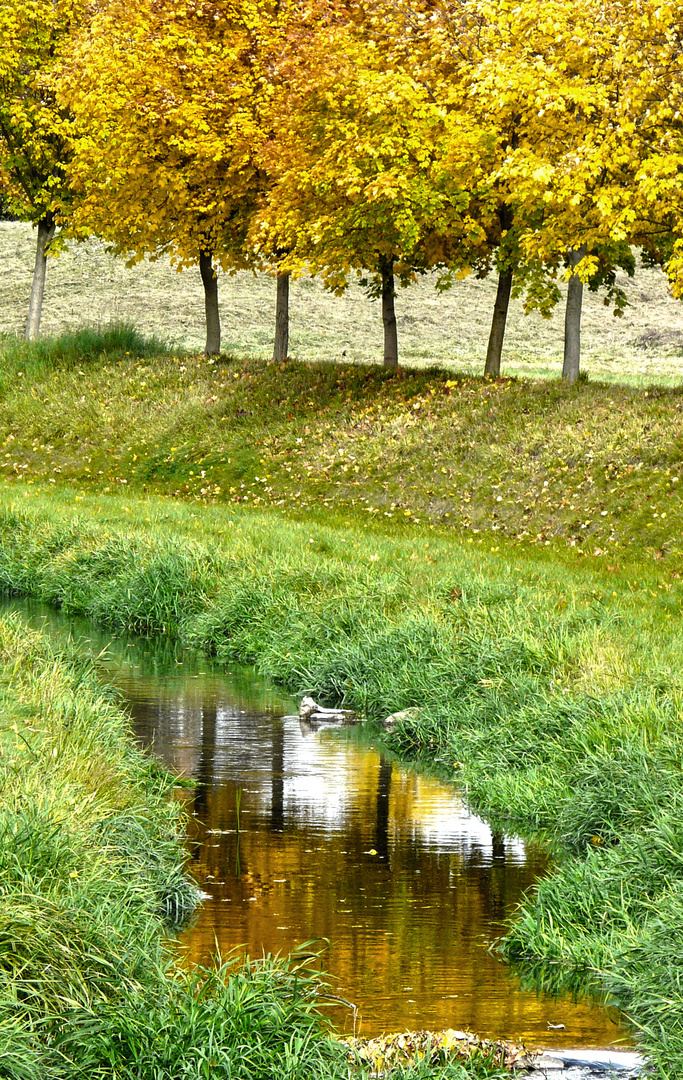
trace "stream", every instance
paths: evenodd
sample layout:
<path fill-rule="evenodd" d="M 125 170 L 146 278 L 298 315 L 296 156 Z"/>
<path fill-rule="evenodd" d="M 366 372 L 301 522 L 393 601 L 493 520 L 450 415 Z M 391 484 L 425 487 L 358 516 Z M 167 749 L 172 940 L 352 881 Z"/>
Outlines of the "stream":
<path fill-rule="evenodd" d="M 485 821 L 470 812 L 461 795 L 450 785 L 388 758 L 362 728 L 308 731 L 292 716 L 298 704 L 245 670 L 226 671 L 163 642 L 114 635 L 35 603 L 11 600 L 2 605 L 59 640 L 71 637 L 98 659 L 102 675 L 118 687 L 131 714 L 138 739 L 175 771 L 197 783 L 177 791 L 189 814 L 189 867 L 205 897 L 192 922 L 179 937 L 184 962 L 208 961 L 218 945 L 224 956 L 237 946 L 256 957 L 264 951 L 285 953 L 313 939 L 325 950 L 320 961 L 330 976 L 330 993 L 355 1004 L 358 1013 L 336 1001 L 329 1009 L 338 1028 L 367 1036 L 406 1029 L 470 1029 L 485 1037 L 505 1038 L 545 1047 L 629 1045 L 617 1014 L 590 1001 L 547 997 L 522 987 L 512 971 L 487 951 L 524 893 L 550 866 L 542 847 L 510 835 L 493 834 Z"/>

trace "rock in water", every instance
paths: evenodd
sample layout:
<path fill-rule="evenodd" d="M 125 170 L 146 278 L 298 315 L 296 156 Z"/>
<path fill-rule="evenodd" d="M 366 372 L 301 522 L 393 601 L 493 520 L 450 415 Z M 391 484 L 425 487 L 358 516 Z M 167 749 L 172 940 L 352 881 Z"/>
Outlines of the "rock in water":
<path fill-rule="evenodd" d="M 313 712 L 318 711 L 318 706 L 314 700 L 308 696 L 304 696 L 300 704 L 299 717 L 305 720 L 309 719 Z"/>
<path fill-rule="evenodd" d="M 644 1066 L 645 1060 L 641 1054 L 631 1051 L 579 1049 L 575 1050 L 553 1049 L 547 1052 L 557 1059 L 561 1060 L 565 1066 L 582 1066 L 595 1071 L 615 1072 L 616 1076 L 622 1070 L 632 1073 Z"/>
<path fill-rule="evenodd" d="M 382 724 L 383 728 L 388 731 L 392 730 L 398 722 L 409 720 L 415 720 L 419 717 L 420 709 L 416 707 L 412 707 L 401 711 L 396 712 L 385 718 Z"/>

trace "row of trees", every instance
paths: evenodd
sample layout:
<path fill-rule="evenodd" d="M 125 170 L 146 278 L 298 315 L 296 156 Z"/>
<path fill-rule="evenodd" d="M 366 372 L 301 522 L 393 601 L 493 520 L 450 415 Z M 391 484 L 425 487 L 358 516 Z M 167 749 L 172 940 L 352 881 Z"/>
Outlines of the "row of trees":
<path fill-rule="evenodd" d="M 527 309 L 549 313 L 559 300 L 558 280 L 568 278 L 563 377 L 572 383 L 578 376 L 582 288 L 604 289 L 605 301 L 619 314 L 626 300 L 614 277 L 618 268 L 634 273 L 633 247 L 649 262 L 664 265 L 676 295 L 683 293 L 683 211 L 680 178 L 683 167 L 683 16 L 678 6 L 651 0 L 458 0 L 143 0 L 131 6 L 126 0 L 0 0 L 0 192 L 17 214 L 37 225 L 37 254 L 26 336 L 38 334 L 47 250 L 67 238 L 97 234 L 130 260 L 167 255 L 180 267 L 198 264 L 205 290 L 208 354 L 221 347 L 216 270 L 267 269 L 277 276 L 275 359 L 287 357 L 289 275 L 313 272 L 337 293 L 357 274 L 382 302 L 385 365 L 399 364 L 394 299 L 396 286 L 434 270 L 441 289 L 468 273 L 499 275 L 485 373 L 498 375 L 509 299 L 520 294 Z"/>

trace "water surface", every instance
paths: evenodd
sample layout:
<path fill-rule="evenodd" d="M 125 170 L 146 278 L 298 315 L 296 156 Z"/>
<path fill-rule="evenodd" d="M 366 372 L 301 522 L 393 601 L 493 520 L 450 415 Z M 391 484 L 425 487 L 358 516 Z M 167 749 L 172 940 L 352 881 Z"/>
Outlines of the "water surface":
<path fill-rule="evenodd" d="M 189 961 L 207 961 L 217 945 L 224 954 L 239 945 L 256 957 L 264 951 L 286 953 L 305 941 L 329 942 L 322 961 L 331 978 L 331 992 L 357 1006 L 357 1017 L 346 1005 L 329 1004 L 338 1026 L 368 1035 L 408 1028 L 470 1028 L 483 1036 L 516 1038 L 536 1046 L 605 1046 L 625 1037 L 611 1013 L 595 1004 L 541 996 L 520 988 L 514 974 L 487 951 L 523 894 L 549 868 L 542 848 L 493 832 L 452 786 L 391 760 L 354 729 L 313 731 L 289 716 L 296 704 L 245 671 L 227 673 L 167 645 L 107 635 L 80 620 L 70 620 L 38 606 L 11 602 L 26 618 L 58 635 L 72 634 L 98 655 L 108 645 L 101 669 L 122 690 L 140 740 L 172 768 L 198 783 L 179 792 L 190 815 L 190 867 L 206 897 L 193 922 L 180 938 Z"/>

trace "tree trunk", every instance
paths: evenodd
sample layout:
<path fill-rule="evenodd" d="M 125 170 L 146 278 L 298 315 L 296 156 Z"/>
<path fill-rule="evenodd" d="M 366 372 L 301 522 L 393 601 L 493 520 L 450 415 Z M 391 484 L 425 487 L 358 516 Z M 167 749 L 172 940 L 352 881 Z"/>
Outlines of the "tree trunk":
<path fill-rule="evenodd" d="M 578 380 L 580 367 L 580 341 L 583 283 L 576 273 L 569 278 L 565 318 L 564 355 L 562 379 L 571 386 Z M 586 254 L 586 244 L 577 249 L 571 250 L 568 257 L 569 265 L 572 271 Z"/>
<path fill-rule="evenodd" d="M 48 247 L 54 236 L 56 227 L 53 216 L 49 214 L 38 223 L 36 254 L 29 308 L 25 331 L 25 339 L 30 342 L 38 337 L 42 310 L 46 273 L 47 255 Z"/>
<path fill-rule="evenodd" d="M 274 362 L 284 362 L 288 357 L 289 317 L 289 295 L 290 273 L 277 273 L 276 323 L 273 356 Z"/>
<path fill-rule="evenodd" d="M 484 375 L 497 378 L 500 374 L 502 351 L 513 276 L 512 271 L 501 271 L 499 275 L 497 292 L 488 344 Z"/>
<path fill-rule="evenodd" d="M 395 287 L 393 269 L 395 260 L 383 257 L 380 261 L 380 268 L 382 283 L 382 315 L 384 331 L 384 366 L 394 369 L 398 368 L 398 352 L 397 329 L 394 300 L 395 296 Z"/>
<path fill-rule="evenodd" d="M 206 324 L 206 337 L 205 356 L 212 356 L 220 353 L 221 332 L 218 299 L 218 285 L 217 276 L 212 263 L 212 257 L 210 253 L 201 253 L 199 263 L 201 276 L 204 289 Z"/>

